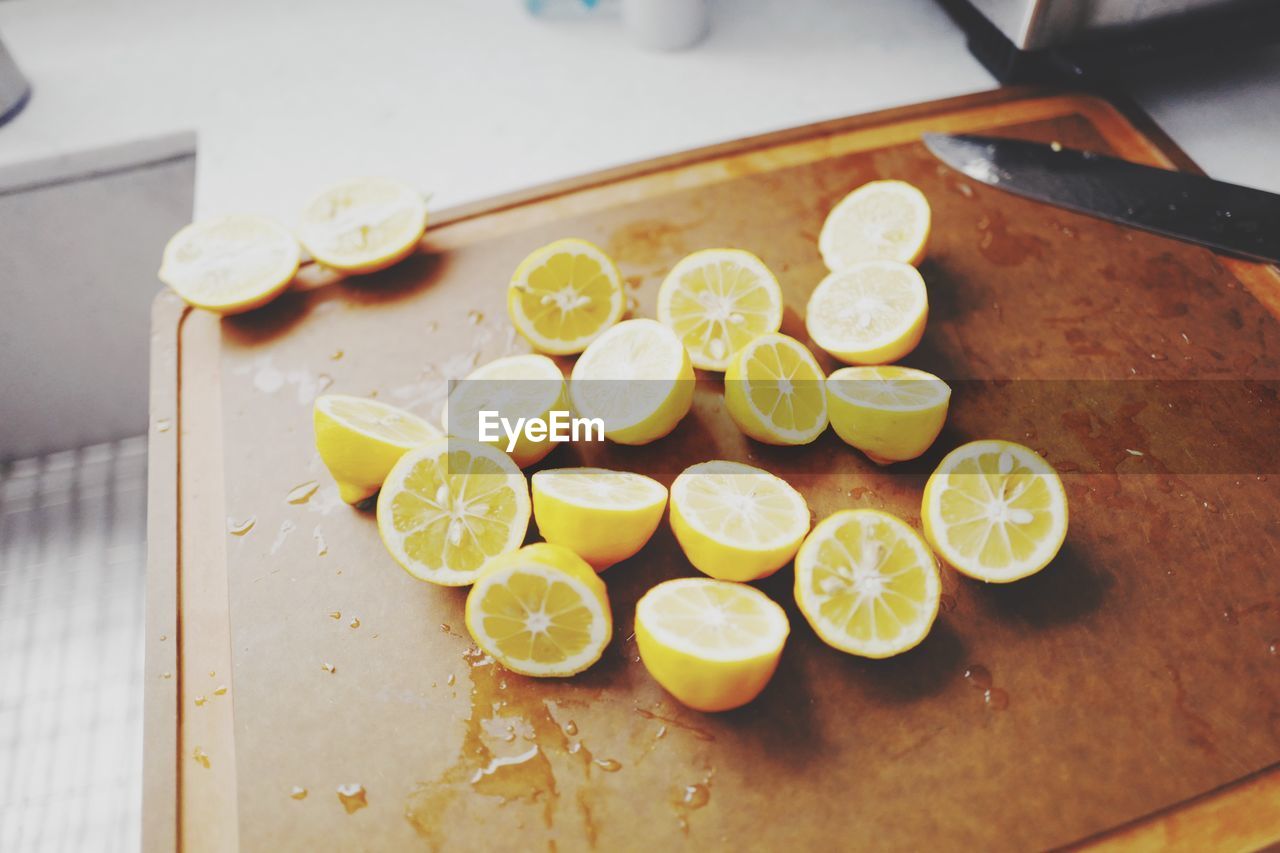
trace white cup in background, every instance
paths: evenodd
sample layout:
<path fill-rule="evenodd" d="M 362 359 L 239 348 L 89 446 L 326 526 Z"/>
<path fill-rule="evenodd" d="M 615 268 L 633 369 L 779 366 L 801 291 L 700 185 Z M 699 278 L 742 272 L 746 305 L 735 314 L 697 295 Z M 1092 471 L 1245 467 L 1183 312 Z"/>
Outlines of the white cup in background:
<path fill-rule="evenodd" d="M 642 48 L 661 51 L 672 51 L 686 49 L 704 38 L 708 31 L 709 19 L 707 0 L 622 0 L 622 16 L 632 41 Z"/>

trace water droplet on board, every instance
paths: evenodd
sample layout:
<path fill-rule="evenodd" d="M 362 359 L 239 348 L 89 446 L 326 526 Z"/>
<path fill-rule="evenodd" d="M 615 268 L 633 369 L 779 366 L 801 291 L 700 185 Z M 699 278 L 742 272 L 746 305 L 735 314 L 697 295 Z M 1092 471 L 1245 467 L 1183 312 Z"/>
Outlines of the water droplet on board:
<path fill-rule="evenodd" d="M 968 666 L 964 672 L 964 677 L 970 684 L 976 688 L 985 690 L 991 687 L 992 683 L 992 678 L 988 669 L 980 664 L 975 664 Z"/>
<path fill-rule="evenodd" d="M 336 610 L 329 613 L 328 616 L 332 619 L 337 620 L 341 619 L 342 613 Z"/>
<path fill-rule="evenodd" d="M 336 361 L 342 359 L 344 355 L 344 351 L 341 349 L 337 349 L 330 355 L 330 359 Z"/>
<path fill-rule="evenodd" d="M 595 759 L 594 764 L 606 772 L 616 772 L 622 769 L 622 764 L 615 759 L 609 758 Z"/>
<path fill-rule="evenodd" d="M 311 480 L 298 485 L 289 491 L 286 497 L 286 502 L 290 504 L 303 504 L 307 503 L 319 488 L 319 481 Z"/>
<path fill-rule="evenodd" d="M 194 701 L 194 704 L 198 707 L 202 706 L 206 704 L 208 700 L 205 696 L 197 696 Z"/>
<path fill-rule="evenodd" d="M 172 678 L 172 673 L 167 671 L 162 672 L 160 677 L 167 680 Z"/>
<path fill-rule="evenodd" d="M 251 516 L 241 521 L 236 521 L 229 517 L 227 521 L 229 534 L 236 536 L 244 536 L 253 529 L 256 524 L 256 518 Z"/>
<path fill-rule="evenodd" d="M 171 428 L 172 425 L 170 419 L 160 419 L 155 423 L 156 431 L 161 433 L 168 432 Z"/>
<path fill-rule="evenodd" d="M 295 800 L 301 800 L 306 798 L 308 793 L 307 788 L 299 786 L 293 786 L 290 791 L 290 797 Z"/>
<path fill-rule="evenodd" d="M 336 673 L 336 667 L 332 664 L 328 662 L 322 662 L 322 669 L 331 674 Z"/>
<path fill-rule="evenodd" d="M 1268 648 L 1269 655 L 1276 656 L 1280 656 L 1280 639 L 1270 641 Z"/>
<path fill-rule="evenodd" d="M 313 536 L 316 546 L 316 556 L 326 556 L 329 550 L 321 528 L 320 526 L 316 526 L 313 530 Z"/>
<path fill-rule="evenodd" d="M 954 610 L 956 606 L 956 601 L 955 597 L 949 594 L 944 593 L 940 595 L 939 608 L 941 612 L 950 612 Z"/>
<path fill-rule="evenodd" d="M 984 690 L 984 700 L 988 708 L 998 711 L 1008 708 L 1009 699 L 1008 694 L 1002 689 L 995 687 Z"/>
<path fill-rule="evenodd" d="M 271 545 L 270 552 L 274 556 L 283 546 L 290 534 L 296 527 L 293 521 L 286 519 L 281 524 L 275 539 Z"/>
<path fill-rule="evenodd" d="M 672 804 L 677 816 L 678 825 L 681 831 L 687 835 L 689 831 L 691 813 L 708 805 L 711 798 L 711 787 L 712 771 L 708 770 L 699 782 L 689 784 L 678 790 Z"/>
<path fill-rule="evenodd" d="M 681 804 L 691 809 L 697 809 L 706 806 L 710 799 L 710 789 L 708 785 L 700 783 L 685 786 L 681 799 Z"/>
<path fill-rule="evenodd" d="M 563 730 L 566 735 L 571 737 L 578 735 L 578 726 L 573 720 L 569 720 L 563 727 Z"/>
<path fill-rule="evenodd" d="M 349 624 L 350 628 L 355 629 L 360 627 L 361 623 L 358 617 L 353 617 Z"/>
<path fill-rule="evenodd" d="M 203 767 L 208 769 L 211 765 L 209 755 L 201 748 L 197 746 L 193 752 L 193 759 Z"/>
<path fill-rule="evenodd" d="M 212 692 L 218 696 L 225 695 L 229 689 L 224 685 L 220 685 Z"/>
<path fill-rule="evenodd" d="M 456 682 L 456 675 L 450 673 L 446 680 L 446 685 L 453 686 Z"/>
<path fill-rule="evenodd" d="M 350 783 L 337 786 L 336 792 L 339 800 L 349 815 L 368 806 L 367 793 L 363 785 L 356 783 Z"/>
<path fill-rule="evenodd" d="M 483 322 L 485 315 L 481 311 L 474 309 L 468 311 L 467 315 L 467 321 L 472 325 L 478 325 Z"/>

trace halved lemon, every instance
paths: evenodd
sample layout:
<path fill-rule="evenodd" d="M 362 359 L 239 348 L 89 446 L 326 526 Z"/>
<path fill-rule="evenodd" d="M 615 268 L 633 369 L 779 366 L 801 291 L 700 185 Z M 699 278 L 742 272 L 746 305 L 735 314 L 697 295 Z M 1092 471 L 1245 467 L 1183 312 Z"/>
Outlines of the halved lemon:
<path fill-rule="evenodd" d="M 508 311 L 515 328 L 537 351 L 555 355 L 579 354 L 606 329 L 618 322 L 624 312 L 625 302 L 621 277 L 614 262 L 598 247 L 585 240 L 571 238 L 559 240 L 535 250 L 519 264 L 512 277 L 508 292 Z"/>
<path fill-rule="evenodd" d="M 942 429 L 948 411 L 951 389 L 941 379 L 927 372 L 899 366 L 863 366 L 842 368 L 832 373 L 826 382 L 828 410 L 832 426 L 843 441 L 861 450 L 876 463 L 883 465 L 918 457 L 930 447 Z"/>
<path fill-rule="evenodd" d="M 605 585 L 587 563 L 565 547 L 539 542 L 493 559 L 484 569 L 468 594 L 465 611 L 466 625 L 476 645 L 511 671 L 535 677 L 569 676 L 582 671 L 598 661 L 612 636 L 612 618 Z"/>
<path fill-rule="evenodd" d="M 697 569 L 714 578 L 745 582 L 771 575 L 792 559 L 809 529 L 810 513 L 804 497 L 784 480 L 764 470 L 732 461 L 714 460 L 687 467 L 671 484 L 670 517 L 672 529 L 686 556 Z"/>
<path fill-rule="evenodd" d="M 829 212 L 819 236 L 819 249 L 829 271 L 840 271 L 862 261 L 887 260 L 916 265 L 924 258 L 931 229 L 931 210 L 925 195 L 911 184 L 896 180 L 880 180 L 867 183 L 851 192 Z"/>
<path fill-rule="evenodd" d="M 571 373 L 569 392 L 573 406 L 581 417 L 602 419 L 605 437 L 617 443 L 633 445 L 649 443 L 670 433 L 692 407 L 695 377 L 688 353 L 670 328 L 650 319 L 636 319 L 622 322 L 606 331 L 591 343 L 578 359 Z"/>
<path fill-rule="evenodd" d="M 970 577 L 989 582 L 1006 583 L 1040 572 L 1056 555 L 1064 542 L 1068 526 L 1068 503 L 1061 479 L 1051 465 L 1029 447 L 1002 440 L 987 440 L 968 443 L 947 454 L 925 484 L 922 509 L 923 530 L 930 544 L 947 563 Z"/>
<path fill-rule="evenodd" d="M 704 578 L 681 578 L 660 583 L 645 594 L 636 605 L 635 635 L 641 660 L 654 679 L 683 704 L 700 711 L 715 712 L 739 707 L 755 699 L 773 676 L 789 633 L 789 622 L 782 608 L 757 589 L 746 585 Z"/>
<path fill-rule="evenodd" d="M 286 228 L 270 219 L 249 215 L 230 215 L 194 223 L 183 228 L 171 238 L 164 250 L 158 277 L 190 304 L 223 314 L 239 313 L 266 304 L 288 287 L 298 269 L 300 252 L 297 240 Z"/>
<path fill-rule="evenodd" d="M 776 278 L 758 257 L 740 249 L 710 249 L 693 253 L 680 261 L 665 278 L 659 290 L 657 312 L 659 321 L 671 327 L 685 346 L 695 367 L 715 371 L 726 371 L 733 355 L 756 336 L 778 331 L 783 317 L 783 297 Z"/>
<path fill-rule="evenodd" d="M 725 400 L 730 415 L 744 433 L 759 441 L 776 445 L 795 445 L 811 443 L 827 428 L 828 412 L 824 374 L 811 352 L 797 340 L 777 332 L 758 336 L 736 353 L 725 375 Z"/>
<path fill-rule="evenodd" d="M 913 648 L 927 636 L 939 609 L 941 586 L 937 562 L 919 534 L 898 518 L 878 510 L 862 509 L 838 511 L 815 526 L 796 556 L 795 595 L 799 608 L 822 641 L 844 652 L 871 658 L 889 657 Z"/>
<path fill-rule="evenodd" d="M 849 364 L 883 364 L 895 361 L 910 353 L 920 341 L 926 325 L 928 306 L 925 284 L 918 271 L 910 265 L 891 261 L 873 261 L 855 265 L 839 272 L 833 272 L 821 281 L 810 297 L 806 312 L 806 324 L 809 335 L 815 344 L 836 358 Z"/>
<path fill-rule="evenodd" d="M 411 413 L 376 400 L 344 395 L 332 394 L 319 396 L 313 404 L 313 423 L 317 452 L 338 485 L 341 498 L 348 503 L 358 503 L 377 492 L 396 462 L 410 449 L 439 439 L 443 434 L 435 426 Z"/>
<path fill-rule="evenodd" d="M 384 545 L 400 565 L 414 577 L 440 585 L 457 586 L 472 584 L 490 559 L 518 548 L 525 536 L 530 515 L 529 487 L 523 474 L 505 453 L 474 441 L 454 437 L 441 439 L 407 452 L 388 475 L 377 501 L 377 523 Z"/>
<path fill-rule="evenodd" d="M 552 411 L 561 412 L 568 418 L 568 405 L 563 375 L 556 363 L 544 355 L 526 354 L 500 358 L 479 367 L 452 387 L 443 416 L 447 434 L 484 442 L 508 452 L 519 467 L 523 468 L 542 460 L 555 446 L 549 436 L 533 440 L 520 428 L 512 450 L 510 437 L 497 419 L 506 419 L 508 428 L 517 430 L 519 419 L 541 419 L 548 422 Z M 480 423 L 481 412 L 487 412 L 484 425 Z"/>
<path fill-rule="evenodd" d="M 640 474 L 596 468 L 563 468 L 538 471 L 531 478 L 533 513 L 540 532 L 547 542 L 567 547 L 600 571 L 637 553 L 650 539 L 661 520 L 667 501 L 667 490 L 661 483 Z"/>
<path fill-rule="evenodd" d="M 420 192 L 397 182 L 382 178 L 359 178 L 331 186 L 310 200 L 303 210 L 299 227 L 299 235 L 308 252 L 320 263 L 331 268 L 352 273 L 370 273 L 393 265 L 415 251 L 425 231 L 427 216 L 425 200 Z"/>

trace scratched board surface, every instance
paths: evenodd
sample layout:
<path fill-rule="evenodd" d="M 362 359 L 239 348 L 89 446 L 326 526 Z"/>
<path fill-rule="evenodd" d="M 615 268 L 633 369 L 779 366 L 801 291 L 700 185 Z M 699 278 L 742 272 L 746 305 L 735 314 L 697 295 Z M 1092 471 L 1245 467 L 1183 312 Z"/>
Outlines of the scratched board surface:
<path fill-rule="evenodd" d="M 1280 551 L 1280 481 L 1231 456 L 1190 468 L 1163 453 L 1179 439 L 1264 444 L 1276 434 L 1253 416 L 1203 418 L 1181 433 L 1149 391 L 1155 380 L 1206 380 L 1228 398 L 1243 380 L 1280 378 L 1280 326 L 1218 260 L 1203 250 L 1029 202 L 970 182 L 943 167 L 912 139 L 845 152 L 819 138 L 816 152 L 749 158 L 620 191 L 597 187 L 588 205 L 564 199 L 530 203 L 429 231 L 423 253 L 379 276 L 290 294 L 269 309 L 223 323 L 220 360 L 227 517 L 254 527 L 228 538 L 237 805 L 244 848 L 630 849 L 678 846 L 815 847 L 827 842 L 905 849 L 937 844 L 1028 849 L 1067 843 L 1195 795 L 1280 760 Z M 670 438 L 645 448 L 559 447 L 545 465 L 598 464 L 647 472 L 668 483 L 684 465 L 714 457 L 743 460 L 781 473 L 805 494 L 817 518 L 846 507 L 883 507 L 918 527 L 922 482 L 943 452 L 970 438 L 1005 437 L 1036 447 L 1065 473 L 1072 528 L 1060 556 L 1040 575 L 1008 587 L 986 587 L 943 570 L 944 611 L 921 647 L 886 662 L 850 658 L 819 643 L 793 605 L 790 566 L 758 585 L 787 608 L 793 630 L 776 676 L 756 703 L 712 716 L 682 709 L 645 674 L 630 634 L 635 600 L 657 581 L 694 574 L 664 524 L 642 553 L 606 572 L 617 632 L 601 663 L 572 680 L 539 682 L 508 673 L 473 653 L 461 618 L 465 592 L 423 585 L 397 568 L 381 547 L 371 513 L 342 506 L 311 445 L 310 402 L 318 391 L 371 395 L 437 418 L 446 382 L 489 358 L 526 349 L 509 333 L 503 297 L 510 272 L 527 251 L 561 236 L 585 236 L 613 254 L 626 277 L 634 316 L 653 316 L 661 277 L 687 251 L 731 245 L 755 251 L 777 274 L 786 296 L 785 331 L 804 340 L 804 302 L 824 272 L 814 241 L 828 208 L 853 186 L 884 176 L 909 180 L 926 192 L 935 213 L 930 259 L 922 266 L 932 309 L 922 345 L 905 362 L 956 381 L 949 426 L 925 459 L 883 470 L 827 433 L 809 448 L 768 448 L 745 439 L 727 417 L 717 376 L 701 376 L 694 410 Z M 1108 151 L 1109 144 L 1083 114 L 1015 123 L 989 118 L 1001 133 Z"/>

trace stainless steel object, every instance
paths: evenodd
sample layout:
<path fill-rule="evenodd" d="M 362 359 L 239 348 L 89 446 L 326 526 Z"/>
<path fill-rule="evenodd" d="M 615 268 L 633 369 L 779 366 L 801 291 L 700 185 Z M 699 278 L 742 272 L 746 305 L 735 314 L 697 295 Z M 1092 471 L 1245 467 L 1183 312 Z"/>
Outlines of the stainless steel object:
<path fill-rule="evenodd" d="M 1027 198 L 1194 243 L 1253 260 L 1280 263 L 1280 195 L 1214 180 L 1204 176 L 1155 168 L 1056 145 L 983 136 L 925 134 L 924 143 L 935 156 L 972 179 Z"/>
<path fill-rule="evenodd" d="M 968 0 L 1018 49 L 1024 51 L 1039 50 L 1082 41 L 1148 25 L 1169 22 L 1177 18 L 1200 13 L 1231 14 L 1237 9 L 1260 5 L 1271 0 Z"/>

